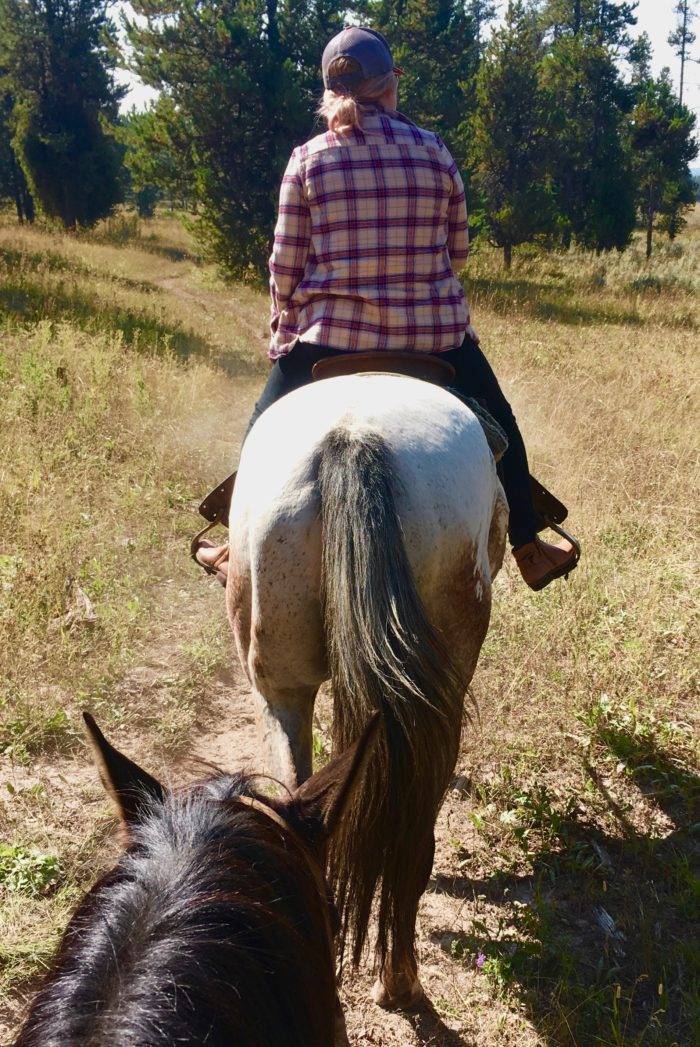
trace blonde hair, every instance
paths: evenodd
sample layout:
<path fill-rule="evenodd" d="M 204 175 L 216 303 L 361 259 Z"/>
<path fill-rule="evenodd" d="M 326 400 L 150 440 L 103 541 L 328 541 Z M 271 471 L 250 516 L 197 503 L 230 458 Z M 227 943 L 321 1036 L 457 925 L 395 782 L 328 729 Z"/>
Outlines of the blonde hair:
<path fill-rule="evenodd" d="M 319 114 L 326 119 L 330 131 L 340 134 L 346 133 L 352 129 L 361 126 L 362 113 L 366 110 L 367 106 L 377 102 L 396 82 L 396 77 L 393 71 L 362 81 L 352 94 L 337 93 L 329 89 L 325 90 L 318 110 Z M 328 67 L 328 76 L 336 77 L 360 72 L 360 67 L 354 58 L 339 56 Z"/>

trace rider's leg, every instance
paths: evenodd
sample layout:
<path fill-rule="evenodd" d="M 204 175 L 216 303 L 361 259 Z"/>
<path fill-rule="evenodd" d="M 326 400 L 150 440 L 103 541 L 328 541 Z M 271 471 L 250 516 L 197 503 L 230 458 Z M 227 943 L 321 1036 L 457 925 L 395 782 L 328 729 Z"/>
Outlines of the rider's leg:
<path fill-rule="evenodd" d="M 532 501 L 528 462 L 524 443 L 516 419 L 492 369 L 477 342 L 467 335 L 461 347 L 443 354 L 455 367 L 456 375 L 455 386 L 465 395 L 481 400 L 506 434 L 509 446 L 499 464 L 499 473 L 509 505 L 509 538 L 517 562 L 525 581 L 533 588 L 538 589 L 576 565 L 577 555 L 571 544 L 565 541 L 554 544 L 546 543 L 537 538 L 536 516 Z"/>
<path fill-rule="evenodd" d="M 483 402 L 489 412 L 504 430 L 508 440 L 508 447 L 501 460 L 499 471 L 510 509 L 509 538 L 512 546 L 516 548 L 534 539 L 536 532 L 535 513 L 530 492 L 529 469 L 525 446 L 512 409 L 502 390 L 494 373 L 478 344 L 467 336 L 459 349 L 449 351 L 445 356 L 455 366 L 456 376 L 455 385 L 460 392 Z"/>
<path fill-rule="evenodd" d="M 311 382 L 313 366 L 321 359 L 330 356 L 339 355 L 341 351 L 298 341 L 288 354 L 278 359 L 273 365 L 265 387 L 256 403 L 244 437 L 244 443 L 256 421 L 265 410 L 284 395 Z"/>

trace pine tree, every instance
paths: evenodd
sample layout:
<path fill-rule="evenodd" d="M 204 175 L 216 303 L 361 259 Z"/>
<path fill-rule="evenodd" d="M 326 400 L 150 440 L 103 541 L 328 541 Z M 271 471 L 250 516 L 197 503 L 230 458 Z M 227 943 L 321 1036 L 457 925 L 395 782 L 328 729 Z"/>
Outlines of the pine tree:
<path fill-rule="evenodd" d="M 189 141 L 186 162 L 192 178 L 192 194 L 200 206 L 195 228 L 210 254 L 230 274 L 242 277 L 264 273 L 275 219 L 279 181 L 293 147 L 308 135 L 316 121 L 314 111 L 321 92 L 320 57 L 327 38 L 343 26 L 339 7 L 321 4 L 312 9 L 296 0 L 278 4 L 277 0 L 250 0 L 245 5 L 233 0 L 214 0 L 206 4 L 194 4 L 186 0 L 137 0 L 131 5 L 144 21 L 127 23 L 136 70 L 147 84 L 166 90 L 172 110 Z"/>
<path fill-rule="evenodd" d="M 631 45 L 627 56 L 632 72 L 631 83 L 634 91 L 641 85 L 645 83 L 651 78 L 652 46 L 649 35 L 644 31 Z"/>
<path fill-rule="evenodd" d="M 488 24 L 496 16 L 498 5 L 490 0 L 469 0 L 466 6 L 466 11 L 473 23 L 476 42 L 479 53 L 481 53 L 485 44 L 484 33 Z"/>
<path fill-rule="evenodd" d="M 391 43 L 395 61 L 405 70 L 400 84 L 399 107 L 417 123 L 442 135 L 461 169 L 466 169 L 469 161 L 468 141 L 464 132 L 467 120 L 474 109 L 475 74 L 479 63 L 479 33 L 483 28 L 490 5 L 482 2 L 465 6 L 462 0 L 366 0 L 357 8 L 368 23 L 385 34 Z"/>
<path fill-rule="evenodd" d="M 552 36 L 552 43 L 542 66 L 542 85 L 547 97 L 546 110 L 552 145 L 551 166 L 563 241 L 567 243 L 572 236 L 583 246 L 597 250 L 623 249 L 629 242 L 635 223 L 634 183 L 625 135 L 626 115 L 632 105 L 629 92 L 622 81 L 616 59 L 619 50 L 629 46 L 628 28 L 635 22 L 631 4 L 614 5 L 600 0 L 581 0 L 580 7 L 571 0 L 556 0 L 549 8 L 549 21 L 544 24 Z M 553 24 L 554 13 L 559 20 Z"/>
<path fill-rule="evenodd" d="M 674 10 L 678 16 L 678 24 L 668 37 L 668 42 L 674 50 L 680 61 L 680 76 L 679 101 L 683 103 L 685 76 L 685 67 L 689 57 L 690 50 L 696 39 L 696 35 L 691 28 L 692 22 L 696 19 L 696 14 L 692 0 L 678 0 Z"/>
<path fill-rule="evenodd" d="M 669 71 L 665 69 L 657 79 L 649 78 L 637 88 L 637 102 L 631 117 L 631 146 L 638 191 L 637 206 L 646 230 L 646 258 L 651 257 L 653 246 L 653 230 L 658 216 L 665 217 L 667 231 L 672 221 L 674 236 L 683 223 L 683 212 L 693 205 L 695 197 L 694 183 L 688 166 L 698 154 L 698 145 L 694 138 L 695 116 L 675 96 Z"/>
<path fill-rule="evenodd" d="M 91 224 L 111 211 L 121 194 L 121 152 L 105 126 L 116 119 L 120 91 L 115 87 L 113 76 L 116 43 L 113 26 L 106 13 L 106 0 L 0 0 L 0 66 L 4 69 L 3 84 L 14 100 L 10 121 L 13 132 L 13 143 L 33 195 L 48 216 L 59 218 L 68 229 Z"/>
<path fill-rule="evenodd" d="M 540 15 L 542 25 L 557 39 L 563 36 L 582 36 L 594 43 L 616 50 L 624 50 L 631 44 L 628 29 L 636 24 L 636 2 L 616 2 L 616 0 L 546 0 Z"/>
<path fill-rule="evenodd" d="M 124 160 L 133 193 L 151 195 L 150 190 L 156 190 L 159 199 L 166 198 L 183 209 L 193 210 L 196 206 L 194 162 L 192 152 L 193 135 L 184 118 L 168 95 L 162 94 L 152 106 L 144 111 L 133 110 L 121 119 L 118 135 L 125 149 Z"/>
<path fill-rule="evenodd" d="M 513 246 L 532 240 L 537 234 L 550 230 L 553 216 L 551 192 L 547 172 L 548 149 L 544 134 L 543 99 L 538 83 L 538 64 L 541 58 L 541 42 L 535 19 L 522 2 L 509 2 L 504 27 L 495 32 L 487 48 L 477 76 L 477 108 L 472 124 L 472 145 L 475 163 L 475 179 L 486 204 L 486 223 L 491 241 L 503 249 L 505 267 L 510 269 Z"/>
<path fill-rule="evenodd" d="M 13 106 L 11 95 L 5 95 L 4 99 L 0 98 L 0 199 L 9 199 L 13 202 L 19 223 L 33 222 L 35 215 L 34 202 L 22 170 L 12 145 L 12 134 L 9 121 Z"/>

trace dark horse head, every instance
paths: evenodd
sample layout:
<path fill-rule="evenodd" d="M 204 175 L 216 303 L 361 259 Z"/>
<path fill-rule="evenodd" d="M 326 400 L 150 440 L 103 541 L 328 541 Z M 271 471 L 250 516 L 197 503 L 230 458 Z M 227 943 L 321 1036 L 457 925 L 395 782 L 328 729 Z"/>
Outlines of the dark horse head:
<path fill-rule="evenodd" d="M 148 1047 L 178 1045 L 216 1047 L 328 1047 L 333 1043 L 337 1002 L 331 907 L 324 877 L 325 844 L 336 827 L 374 741 L 378 721 L 374 718 L 356 745 L 330 763 L 286 799 L 272 799 L 256 789 L 254 778 L 218 773 L 195 785 L 171 792 L 108 743 L 92 718 L 85 718 L 105 786 L 118 805 L 129 842 L 117 865 L 90 890 L 70 921 L 49 974 L 16 1041 L 17 1047 Z"/>

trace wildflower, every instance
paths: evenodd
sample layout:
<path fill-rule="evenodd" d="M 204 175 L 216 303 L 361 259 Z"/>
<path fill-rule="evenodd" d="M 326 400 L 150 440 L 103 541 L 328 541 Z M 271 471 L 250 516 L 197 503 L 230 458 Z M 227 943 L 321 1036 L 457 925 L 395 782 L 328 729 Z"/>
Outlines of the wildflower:
<path fill-rule="evenodd" d="M 477 956 L 475 962 L 477 968 L 482 969 L 486 961 L 486 957 L 484 953 L 480 951 Z"/>

